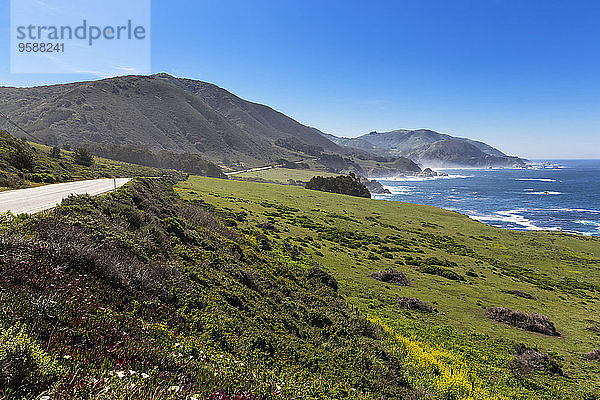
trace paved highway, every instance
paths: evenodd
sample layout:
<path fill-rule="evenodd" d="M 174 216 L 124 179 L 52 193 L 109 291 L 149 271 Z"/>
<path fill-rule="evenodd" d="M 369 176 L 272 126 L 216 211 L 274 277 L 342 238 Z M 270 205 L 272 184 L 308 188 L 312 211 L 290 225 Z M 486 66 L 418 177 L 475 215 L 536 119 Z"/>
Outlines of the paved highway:
<path fill-rule="evenodd" d="M 89 180 L 48 185 L 31 188 L 0 192 L 0 214 L 9 211 L 15 214 L 20 214 L 24 213 L 31 214 L 46 210 L 53 208 L 70 195 L 88 194 L 93 196 L 108 192 L 115 189 L 115 181 L 116 187 L 120 187 L 131 180 L 128 178 L 117 178 L 116 180 L 110 179 L 105 179 Z"/>

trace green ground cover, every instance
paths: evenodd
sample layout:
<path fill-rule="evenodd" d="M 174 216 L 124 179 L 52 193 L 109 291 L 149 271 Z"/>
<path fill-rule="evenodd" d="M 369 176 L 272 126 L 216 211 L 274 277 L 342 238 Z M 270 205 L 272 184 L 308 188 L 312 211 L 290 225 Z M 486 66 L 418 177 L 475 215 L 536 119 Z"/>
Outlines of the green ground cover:
<path fill-rule="evenodd" d="M 175 171 L 149 167 L 97 157 L 93 157 L 93 163 L 87 165 L 78 163 L 76 160 L 74 151 L 55 148 L 55 154 L 52 147 L 30 142 L 26 142 L 16 138 L 4 131 L 0 131 L 0 191 L 15 188 L 21 188 L 53 183 L 64 182 L 87 179 L 122 177 L 149 176 L 160 176 L 164 174 L 182 175 Z"/>
<path fill-rule="evenodd" d="M 314 261 L 332 274 L 339 282 L 339 292 L 351 305 L 388 328 L 405 357 L 409 348 L 415 348 L 412 381 L 428 390 L 451 393 L 453 386 L 447 387 L 453 376 L 439 382 L 429 382 L 419 368 L 455 371 L 466 368 L 465 376 L 472 377 L 456 387 L 481 386 L 481 397 L 593 399 L 600 390 L 600 363 L 586 359 L 585 353 L 600 347 L 600 335 L 589 328 L 600 322 L 600 239 L 559 233 L 509 231 L 488 226 L 457 213 L 436 208 L 311 191 L 298 187 L 193 177 L 175 187 L 183 198 L 203 201 L 219 210 L 223 219 L 263 241 L 287 248 L 298 257 Z M 485 316 L 486 308 L 497 306 L 547 315 L 560 333 L 559 337 L 541 335 L 493 321 Z M 550 354 L 562 365 L 563 375 L 538 372 L 517 375 L 507 367 L 521 345 Z M 378 281 L 369 276 L 373 271 L 394 268 L 406 274 L 411 282 L 411 286 L 399 286 Z M 400 309 L 395 301 L 399 297 L 415 297 L 430 303 L 438 311 L 431 314 Z M 248 216 L 245 222 L 234 221 L 233 216 L 242 211 Z M 520 290 L 533 298 L 526 298 L 509 293 Z M 439 353 L 438 364 L 424 356 Z M 469 394 L 462 393 L 458 398 L 468 398 Z"/>
<path fill-rule="evenodd" d="M 303 169 L 273 168 L 272 169 L 249 172 L 233 175 L 232 178 L 237 179 L 252 179 L 268 181 L 280 183 L 289 183 L 290 179 L 296 182 L 308 182 L 313 176 L 322 176 L 327 177 L 340 175 L 338 174 L 319 170 Z"/>

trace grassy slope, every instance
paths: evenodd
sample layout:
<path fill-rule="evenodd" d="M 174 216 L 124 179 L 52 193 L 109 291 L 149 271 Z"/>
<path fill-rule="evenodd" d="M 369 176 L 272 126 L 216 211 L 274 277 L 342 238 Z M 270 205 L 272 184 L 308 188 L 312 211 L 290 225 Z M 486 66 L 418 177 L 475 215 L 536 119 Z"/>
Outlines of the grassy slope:
<path fill-rule="evenodd" d="M 412 391 L 405 382 L 402 361 L 383 346 L 383 331 L 347 306 L 336 290 L 336 284 L 327 274 L 297 257 L 287 248 L 226 227 L 217 221 L 243 221 L 246 216 L 213 210 L 200 203 L 182 201 L 163 179 L 139 179 L 110 194 L 97 197 L 81 196 L 69 198 L 53 211 L 32 216 L 0 216 L 0 330 L 0 399 L 40 398 L 42 394 L 54 399 L 204 399 L 216 400 L 291 399 L 405 399 Z"/>
<path fill-rule="evenodd" d="M 398 333 L 430 345 L 447 349 L 470 366 L 483 381 L 516 398 L 520 393 L 527 398 L 575 398 L 600 391 L 600 365 L 585 360 L 583 354 L 599 347 L 599 335 L 584 328 L 591 325 L 586 319 L 600 320 L 600 269 L 600 239 L 555 233 L 517 232 L 494 228 L 471 220 L 460 214 L 431 207 L 367 199 L 310 191 L 298 187 L 219 180 L 194 177 L 178 185 L 179 193 L 186 199 L 200 199 L 221 209 L 248 212 L 246 227 L 251 227 L 260 222 L 271 221 L 280 232 L 263 231 L 270 238 L 295 244 L 310 257 L 326 267 L 340 282 L 340 293 L 353 305 L 388 324 Z M 563 367 L 567 377 L 554 377 L 541 374 L 525 379 L 510 377 L 505 368 L 517 342 L 547 351 L 564 361 Z M 485 307 L 500 306 L 548 315 L 562 334 L 559 338 L 530 333 L 491 321 L 485 317 Z M 466 278 L 465 283 L 419 272 L 404 261 L 407 256 L 433 257 L 458 263 L 454 271 Z M 397 296 L 417 297 L 431 302 L 441 313 L 429 315 L 399 310 L 393 302 Z M 394 267 L 406 273 L 412 282 L 412 287 L 399 287 L 379 282 L 367 277 L 372 271 Z M 535 296 L 537 300 L 527 300 L 502 291 L 520 289 Z M 465 273 L 472 268 L 479 277 L 469 277 Z"/>
<path fill-rule="evenodd" d="M 324 171 L 304 169 L 273 168 L 272 168 L 267 170 L 248 172 L 234 175 L 233 178 L 244 178 L 259 179 L 263 180 L 283 183 L 287 184 L 290 179 L 295 180 L 293 181 L 308 182 L 313 177 L 318 175 L 326 177 L 329 176 L 337 176 L 337 174 Z"/>
<path fill-rule="evenodd" d="M 60 158 L 50 157 L 51 147 L 31 142 L 24 144 L 19 140 L 0 130 L 0 190 L 23 187 L 33 186 L 45 183 L 64 182 L 77 180 L 110 177 L 159 176 L 169 172 L 174 173 L 176 171 L 169 171 L 96 157 L 93 166 L 85 166 L 74 163 L 72 151 L 61 150 Z M 33 157 L 33 167 L 29 170 L 20 170 L 11 165 L 10 160 L 11 151 L 17 146 L 23 146 L 30 151 Z"/>

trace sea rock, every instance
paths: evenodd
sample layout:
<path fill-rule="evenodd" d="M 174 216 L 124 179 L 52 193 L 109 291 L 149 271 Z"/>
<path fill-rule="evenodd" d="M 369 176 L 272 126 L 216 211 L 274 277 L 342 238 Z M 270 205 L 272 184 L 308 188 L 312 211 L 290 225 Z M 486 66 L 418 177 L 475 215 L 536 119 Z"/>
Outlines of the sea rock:
<path fill-rule="evenodd" d="M 363 183 L 372 194 L 391 194 L 391 192 L 387 189 L 379 182 L 375 180 L 370 180 L 366 178 L 362 177 L 360 179 L 361 183 Z"/>

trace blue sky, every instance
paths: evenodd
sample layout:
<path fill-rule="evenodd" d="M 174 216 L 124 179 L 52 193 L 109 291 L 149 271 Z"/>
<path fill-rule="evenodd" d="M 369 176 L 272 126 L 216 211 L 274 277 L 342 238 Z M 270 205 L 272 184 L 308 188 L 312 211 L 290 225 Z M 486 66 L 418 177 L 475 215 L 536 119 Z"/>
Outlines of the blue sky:
<path fill-rule="evenodd" d="M 593 0 L 485 0 L 343 1 L 185 0 L 152 1 L 152 70 L 212 82 L 244 98 L 269 105 L 306 124 L 340 136 L 355 136 L 373 130 L 381 131 L 402 128 L 430 128 L 441 132 L 483 140 L 511 154 L 534 158 L 600 158 L 600 2 Z M 57 83 L 98 78 L 93 75 L 12 75 L 7 59 L 0 66 L 0 84 L 19 86 Z M 9 57 L 9 1 L 1 0 L 0 50 Z"/>

